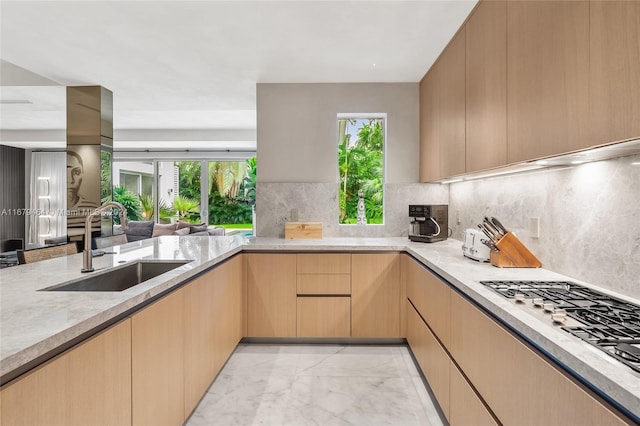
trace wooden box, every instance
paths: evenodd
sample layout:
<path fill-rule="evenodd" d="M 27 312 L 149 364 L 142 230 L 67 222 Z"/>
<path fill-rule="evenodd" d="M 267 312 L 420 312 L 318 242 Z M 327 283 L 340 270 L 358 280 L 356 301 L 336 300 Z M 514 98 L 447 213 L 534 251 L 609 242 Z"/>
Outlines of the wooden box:
<path fill-rule="evenodd" d="M 285 222 L 285 239 L 322 239 L 322 222 Z"/>

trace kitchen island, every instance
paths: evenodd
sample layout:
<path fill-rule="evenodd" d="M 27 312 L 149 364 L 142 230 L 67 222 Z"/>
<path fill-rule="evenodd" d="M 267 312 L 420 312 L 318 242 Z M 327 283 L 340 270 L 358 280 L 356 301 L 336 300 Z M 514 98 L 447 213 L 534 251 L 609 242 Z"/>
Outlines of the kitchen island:
<path fill-rule="evenodd" d="M 462 257 L 460 241 L 452 240 L 431 244 L 413 243 L 404 238 L 344 238 L 313 240 L 289 240 L 241 237 L 182 237 L 166 236 L 115 247 L 112 253 L 93 259 L 96 270 L 110 268 L 139 259 L 158 261 L 191 261 L 184 265 L 121 292 L 54 292 L 41 290 L 81 277 L 82 254 L 73 255 L 7 269 L 0 270 L 0 368 L 3 385 L 59 353 L 178 288 L 240 252 L 264 253 L 341 252 L 404 252 L 447 282 L 450 286 L 571 373 L 579 380 L 631 415 L 640 417 L 640 375 L 597 349 L 562 330 L 538 310 L 518 305 L 479 283 L 483 280 L 569 280 L 588 287 L 594 286 L 544 269 L 501 269 Z M 599 289 L 603 292 L 637 304 L 636 300 Z"/>

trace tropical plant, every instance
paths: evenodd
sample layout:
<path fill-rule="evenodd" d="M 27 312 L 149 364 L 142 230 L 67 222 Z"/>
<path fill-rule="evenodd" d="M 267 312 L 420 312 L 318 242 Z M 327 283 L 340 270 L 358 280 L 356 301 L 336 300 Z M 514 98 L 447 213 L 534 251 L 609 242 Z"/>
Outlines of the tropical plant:
<path fill-rule="evenodd" d="M 137 221 L 142 220 L 141 204 L 138 195 L 131 192 L 124 186 L 113 186 L 113 200 L 123 205 L 127 213 L 127 220 L 133 220 Z M 120 220 L 119 215 L 114 215 L 114 223 L 119 224 Z"/>
<path fill-rule="evenodd" d="M 231 162 L 209 162 L 209 194 L 217 193 L 230 200 L 235 200 L 239 194 L 247 168 L 246 162 L 233 161 Z"/>
<path fill-rule="evenodd" d="M 251 223 L 252 219 L 252 207 L 248 203 L 229 200 L 217 194 L 210 195 L 209 204 L 209 220 L 210 224 L 218 224 L 222 223 L 231 224 L 240 224 Z"/>
<path fill-rule="evenodd" d="M 201 164 L 199 161 L 180 161 L 173 164 L 178 167 L 179 179 L 180 196 L 187 198 L 196 200 L 200 198 Z"/>
<path fill-rule="evenodd" d="M 182 196 L 177 196 L 179 197 L 174 198 L 172 205 L 173 209 L 177 212 L 179 220 L 183 221 L 194 222 L 198 220 L 199 218 L 200 207 L 199 202 L 193 199 Z"/>
<path fill-rule="evenodd" d="M 141 205 L 142 215 L 146 220 L 150 220 L 154 219 L 154 214 L 155 208 L 152 195 L 146 194 L 148 195 L 138 195 Z M 170 222 L 172 218 L 176 217 L 176 211 L 171 207 L 167 206 L 166 202 L 162 198 L 159 203 L 160 217 L 160 223 L 166 223 Z"/>
<path fill-rule="evenodd" d="M 338 157 L 340 178 L 339 202 L 340 214 L 340 223 L 355 223 L 357 216 L 358 190 L 362 189 L 364 194 L 367 223 L 382 223 L 383 211 L 383 133 L 380 119 L 371 119 L 366 122 L 360 122 L 360 120 L 341 120 L 339 128 L 339 136 L 341 140 Z M 352 135 L 346 132 L 348 122 L 352 125 L 361 124 L 357 134 L 357 138 L 353 143 L 351 139 Z"/>
<path fill-rule="evenodd" d="M 246 176 L 244 179 L 244 186 L 245 198 L 250 205 L 255 205 L 256 199 L 257 170 L 257 160 L 256 156 L 255 156 L 245 161 L 247 165 Z"/>
<path fill-rule="evenodd" d="M 101 203 L 103 204 L 112 200 L 112 169 L 111 152 L 105 150 L 101 150 L 100 154 L 101 162 L 100 170 L 101 192 Z"/>

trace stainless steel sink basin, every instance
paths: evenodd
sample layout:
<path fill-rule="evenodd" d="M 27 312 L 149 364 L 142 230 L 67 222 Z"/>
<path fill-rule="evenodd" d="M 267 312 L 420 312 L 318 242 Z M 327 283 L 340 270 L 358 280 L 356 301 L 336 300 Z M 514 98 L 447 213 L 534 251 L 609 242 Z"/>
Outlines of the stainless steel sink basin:
<path fill-rule="evenodd" d="M 103 292 L 116 292 L 124 290 L 179 267 L 190 261 L 138 261 L 121 267 L 117 267 L 109 269 L 103 272 L 97 272 L 73 281 L 42 289 L 42 291 L 79 291 L 88 292 L 92 291 Z"/>

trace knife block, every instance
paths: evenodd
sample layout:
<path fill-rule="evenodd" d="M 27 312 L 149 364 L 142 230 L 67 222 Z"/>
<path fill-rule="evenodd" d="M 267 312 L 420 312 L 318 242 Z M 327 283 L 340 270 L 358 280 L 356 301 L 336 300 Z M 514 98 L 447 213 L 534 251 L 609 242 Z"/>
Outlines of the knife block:
<path fill-rule="evenodd" d="M 502 268 L 537 268 L 542 266 L 541 261 L 534 255 L 528 249 L 512 232 L 507 232 L 495 245 L 499 252 L 491 252 L 490 257 L 490 263 L 494 266 Z"/>

